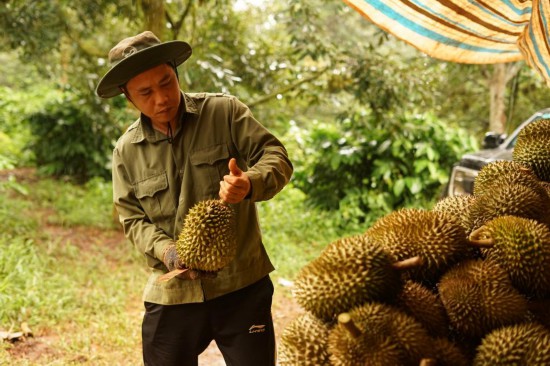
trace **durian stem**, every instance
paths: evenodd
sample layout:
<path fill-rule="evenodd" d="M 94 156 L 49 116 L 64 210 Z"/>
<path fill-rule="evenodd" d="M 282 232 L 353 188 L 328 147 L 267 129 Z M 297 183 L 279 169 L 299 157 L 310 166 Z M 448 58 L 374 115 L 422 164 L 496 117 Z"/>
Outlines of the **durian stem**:
<path fill-rule="evenodd" d="M 161 276 L 157 279 L 157 282 L 166 282 L 170 280 L 178 275 L 187 271 L 189 269 L 187 268 L 185 269 L 177 269 L 169 272 Z"/>
<path fill-rule="evenodd" d="M 350 314 L 348 313 L 342 313 L 338 315 L 338 321 L 354 338 L 358 338 L 363 333 L 357 327 L 351 318 Z"/>
<path fill-rule="evenodd" d="M 490 237 L 482 239 L 478 237 L 482 236 L 482 232 L 486 237 L 488 233 L 484 232 L 486 229 L 485 225 L 475 230 L 469 235 L 468 239 L 471 244 L 477 247 L 485 248 L 488 247 L 492 247 L 494 244 L 494 240 Z"/>
<path fill-rule="evenodd" d="M 425 358 L 423 359 L 422 359 L 419 365 L 420 366 L 437 366 L 437 360 L 429 358 Z"/>
<path fill-rule="evenodd" d="M 397 270 L 407 270 L 413 268 L 415 268 L 421 266 L 424 262 L 424 260 L 419 256 L 415 256 L 401 261 L 394 262 L 392 265 L 393 268 Z"/>

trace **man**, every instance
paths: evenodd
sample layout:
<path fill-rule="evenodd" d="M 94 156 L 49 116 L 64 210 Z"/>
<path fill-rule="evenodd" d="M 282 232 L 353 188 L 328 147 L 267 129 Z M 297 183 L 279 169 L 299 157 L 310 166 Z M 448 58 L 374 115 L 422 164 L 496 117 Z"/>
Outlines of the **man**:
<path fill-rule="evenodd" d="M 284 146 L 254 118 L 249 109 L 233 96 L 207 93 L 191 94 L 180 92 L 176 67 L 191 57 L 191 47 L 183 41 L 162 42 L 149 31 L 120 41 L 109 53 L 111 68 L 99 82 L 96 92 L 100 97 L 109 98 L 122 93 L 142 114 L 119 139 L 113 152 L 113 187 L 114 201 L 126 236 L 145 257 L 151 273 L 144 292 L 145 313 L 142 328 L 144 365 L 198 365 L 198 356 L 214 339 L 228 365 L 258 366 L 275 364 L 275 343 L 271 313 L 273 289 L 269 274 L 274 269 L 262 244 L 255 202 L 272 198 L 288 183 L 293 169 Z M 189 270 L 166 282 L 158 281 L 159 277 L 172 270 L 184 268 L 176 253 L 175 244 L 187 213 L 197 202 L 218 197 L 232 205 L 236 212 L 238 245 L 237 255 L 231 263 L 216 274 Z"/>

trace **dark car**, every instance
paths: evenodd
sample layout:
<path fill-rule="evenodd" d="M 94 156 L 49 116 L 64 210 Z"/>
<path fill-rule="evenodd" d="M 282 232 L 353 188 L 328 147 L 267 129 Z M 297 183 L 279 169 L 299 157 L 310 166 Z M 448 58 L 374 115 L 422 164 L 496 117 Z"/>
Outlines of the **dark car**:
<path fill-rule="evenodd" d="M 485 136 L 483 143 L 483 149 L 477 152 L 466 154 L 453 167 L 445 195 L 469 194 L 473 193 L 473 187 L 475 178 L 482 167 L 491 162 L 501 160 L 512 160 L 512 154 L 519 132 L 528 124 L 536 120 L 546 118 L 550 118 L 550 107 L 536 112 L 519 126 L 508 136 L 489 132 Z"/>

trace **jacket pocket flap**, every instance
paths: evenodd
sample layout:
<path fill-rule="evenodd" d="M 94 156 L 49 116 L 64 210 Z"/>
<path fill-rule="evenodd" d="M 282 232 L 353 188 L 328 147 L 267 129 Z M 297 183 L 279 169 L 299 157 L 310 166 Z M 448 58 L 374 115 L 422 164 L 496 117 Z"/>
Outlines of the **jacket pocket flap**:
<path fill-rule="evenodd" d="M 139 199 L 146 197 L 153 197 L 155 193 L 164 190 L 168 187 L 168 182 L 167 177 L 165 172 L 155 175 L 154 175 L 136 183 L 135 186 L 136 197 Z"/>
<path fill-rule="evenodd" d="M 205 164 L 212 165 L 218 161 L 226 159 L 229 157 L 229 151 L 227 145 L 223 144 L 212 146 L 191 152 L 190 157 L 190 162 L 194 165 L 198 165 Z"/>

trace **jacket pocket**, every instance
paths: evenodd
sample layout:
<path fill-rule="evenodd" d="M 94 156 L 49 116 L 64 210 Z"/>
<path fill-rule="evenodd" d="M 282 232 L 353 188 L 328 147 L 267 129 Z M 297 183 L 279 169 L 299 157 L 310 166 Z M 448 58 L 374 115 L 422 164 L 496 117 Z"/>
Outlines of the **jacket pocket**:
<path fill-rule="evenodd" d="M 194 186 L 201 199 L 205 199 L 217 197 L 219 190 L 219 184 L 224 175 L 228 173 L 229 150 L 226 144 L 219 144 L 196 150 L 190 153 L 190 161 L 193 166 Z"/>
<path fill-rule="evenodd" d="M 146 214 L 151 220 L 154 223 L 161 221 L 174 216 L 175 214 L 175 205 L 171 196 L 166 171 L 158 174 L 153 175 L 135 183 L 135 190 L 136 198 L 138 198 Z"/>

